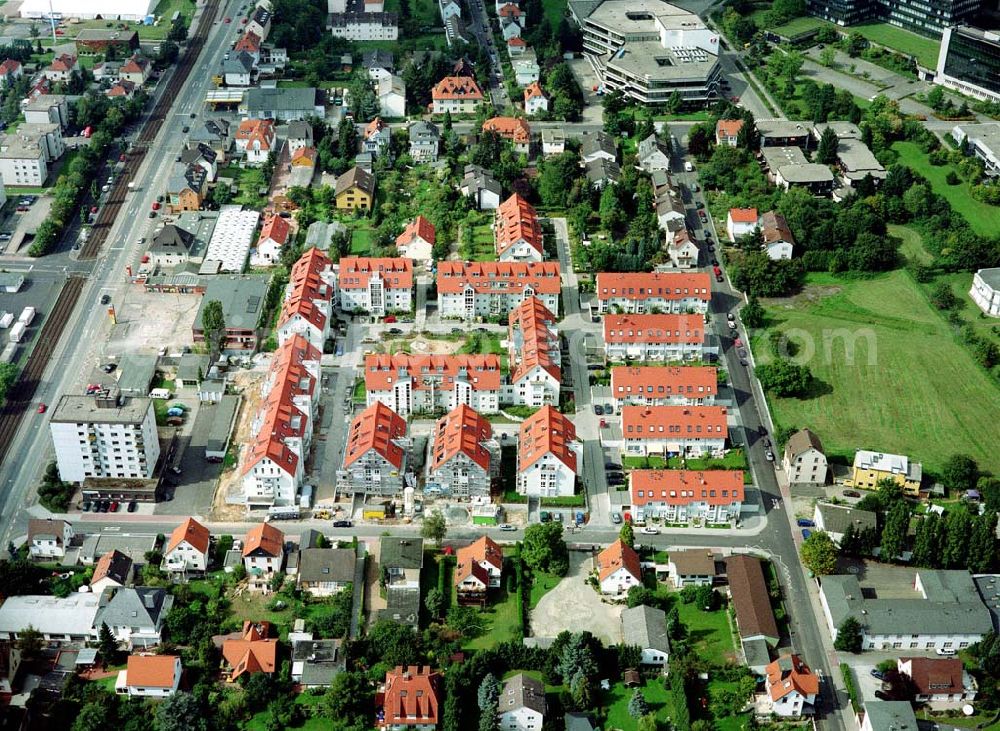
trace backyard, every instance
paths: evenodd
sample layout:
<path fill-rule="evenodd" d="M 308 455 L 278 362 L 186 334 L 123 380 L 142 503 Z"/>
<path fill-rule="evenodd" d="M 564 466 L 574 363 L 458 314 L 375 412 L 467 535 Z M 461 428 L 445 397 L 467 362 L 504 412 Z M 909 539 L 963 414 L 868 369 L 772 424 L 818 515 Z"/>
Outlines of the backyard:
<path fill-rule="evenodd" d="M 480 617 L 484 620 L 484 628 L 483 633 L 465 644 L 465 648 L 471 650 L 489 649 L 499 643 L 511 640 L 519 641 L 521 637 L 520 626 L 517 609 L 517 601 L 516 594 L 510 594 L 503 589 L 498 589 L 492 594 L 487 609 L 480 613 Z"/>
<path fill-rule="evenodd" d="M 693 652 L 709 664 L 721 665 L 736 661 L 736 654 L 733 634 L 728 619 L 727 611 L 724 607 L 711 612 L 704 611 L 694 602 L 684 603 L 677 599 L 676 604 L 681 621 L 687 629 L 689 641 Z"/>
<path fill-rule="evenodd" d="M 628 705 L 634 693 L 633 688 L 626 688 L 622 682 L 617 682 L 607 691 L 602 694 L 602 701 L 606 704 L 607 710 L 606 727 L 610 729 L 616 728 L 625 731 L 634 731 L 637 727 L 637 721 L 628 713 Z M 641 689 L 651 711 L 660 722 L 667 722 L 669 718 L 670 697 L 662 679 L 648 679 Z"/>
<path fill-rule="evenodd" d="M 915 142 L 898 141 L 891 146 L 899 155 L 899 162 L 907 166 L 928 180 L 934 192 L 945 198 L 954 209 L 966 219 L 974 231 L 983 236 L 993 236 L 1000 228 L 1000 207 L 994 206 L 975 200 L 971 194 L 970 186 L 964 181 L 956 185 L 949 185 L 946 181 L 947 174 L 953 170 L 951 165 L 937 166 L 931 165 L 928 157 Z"/>
<path fill-rule="evenodd" d="M 986 470 L 1000 469 L 1000 458 L 993 447 L 999 435 L 997 425 L 983 422 L 982 414 L 1000 412 L 1000 391 L 954 336 L 949 326 L 931 307 L 910 275 L 901 269 L 863 281 L 823 274 L 810 274 L 803 293 L 793 298 L 767 301 L 768 327 L 788 334 L 817 381 L 813 396 L 800 399 L 770 397 L 769 402 L 778 428 L 810 428 L 820 435 L 828 453 L 849 460 L 856 449 L 865 448 L 908 455 L 923 462 L 926 470 L 937 471 L 951 454 L 968 453 Z M 763 336 L 753 342 L 758 363 L 770 356 Z"/>

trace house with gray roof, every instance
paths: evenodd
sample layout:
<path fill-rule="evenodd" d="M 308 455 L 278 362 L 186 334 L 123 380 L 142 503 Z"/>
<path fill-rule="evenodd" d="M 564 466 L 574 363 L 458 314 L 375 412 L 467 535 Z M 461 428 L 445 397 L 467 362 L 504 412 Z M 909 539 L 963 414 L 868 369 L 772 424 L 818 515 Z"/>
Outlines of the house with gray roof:
<path fill-rule="evenodd" d="M 208 355 L 197 353 L 183 353 L 180 358 L 177 365 L 175 378 L 178 387 L 182 388 L 186 386 L 196 387 L 201 380 L 207 375 L 210 365 L 210 359 Z"/>
<path fill-rule="evenodd" d="M 783 454 L 783 465 L 790 484 L 825 484 L 828 472 L 828 464 L 821 441 L 817 435 L 808 429 L 801 429 L 793 434 L 786 442 Z"/>
<path fill-rule="evenodd" d="M 117 371 L 119 392 L 124 396 L 149 397 L 150 386 L 155 376 L 157 361 L 157 356 L 134 353 L 128 353 L 121 357 Z"/>
<path fill-rule="evenodd" d="M 380 541 L 380 549 L 379 562 L 384 576 L 387 589 L 408 588 L 419 588 L 420 573 L 423 563 L 423 538 L 383 536 Z"/>
<path fill-rule="evenodd" d="M 292 646 L 292 660 L 291 677 L 293 682 L 307 688 L 315 688 L 330 687 L 334 678 L 345 668 L 345 658 L 342 648 L 342 639 L 312 639 L 312 634 L 307 634 L 308 639 L 302 638 L 290 639 Z"/>
<path fill-rule="evenodd" d="M 229 54 L 229 58 L 223 61 L 222 67 L 225 83 L 227 87 L 249 87 L 251 84 L 251 78 L 254 67 L 254 60 L 252 56 L 245 51 L 240 51 Z"/>
<path fill-rule="evenodd" d="M 181 151 L 181 162 L 186 165 L 197 164 L 204 168 L 209 182 L 214 182 L 217 175 L 217 162 L 219 155 L 213 148 L 204 143 L 198 143 L 194 145 L 190 145 Z"/>
<path fill-rule="evenodd" d="M 522 672 L 514 675 L 505 681 L 498 700 L 499 727 L 505 731 L 532 731 L 542 728 L 546 709 L 544 685 L 538 680 Z"/>
<path fill-rule="evenodd" d="M 173 224 L 166 224 L 153 238 L 147 251 L 148 254 L 155 265 L 165 267 L 172 267 L 188 262 L 194 239 L 194 235 L 182 228 Z"/>
<path fill-rule="evenodd" d="M 670 169 L 670 151 L 667 145 L 660 142 L 654 133 L 638 143 L 637 150 L 637 157 L 640 167 L 650 173 L 656 170 L 666 171 Z"/>
<path fill-rule="evenodd" d="M 912 705 L 909 701 L 876 701 L 865 701 L 863 717 L 859 731 L 918 731 L 919 728 Z"/>
<path fill-rule="evenodd" d="M 304 548 L 299 551 L 298 575 L 297 582 L 299 588 L 317 597 L 329 597 L 350 586 L 355 578 L 356 555 L 354 550 L 349 548 Z"/>
<path fill-rule="evenodd" d="M 856 575 L 828 575 L 821 578 L 820 598 L 826 622 L 834 640 L 843 621 L 852 616 L 861 624 L 862 649 L 896 651 L 903 654 L 915 651 L 961 650 L 977 642 L 993 628 L 992 615 L 980 597 L 970 572 L 960 570 L 918 570 L 911 582 L 912 571 L 899 568 L 899 581 L 890 586 L 887 576 L 881 575 L 878 586 L 862 586 Z"/>
<path fill-rule="evenodd" d="M 617 161 L 617 151 L 615 139 L 602 130 L 595 133 L 585 134 L 582 139 L 580 153 L 582 162 L 585 164 L 599 158 L 603 158 L 612 161 Z"/>
<path fill-rule="evenodd" d="M 500 184 L 493 176 L 491 172 L 477 165 L 469 164 L 464 168 L 464 176 L 460 186 L 462 194 L 473 199 L 480 210 L 493 210 L 499 207 L 502 193 L 502 188 Z"/>
<path fill-rule="evenodd" d="M 410 626 L 414 630 L 418 629 L 421 601 L 419 588 L 407 588 L 396 588 L 387 592 L 385 609 L 381 610 L 378 616 L 379 620 L 386 620 Z"/>
<path fill-rule="evenodd" d="M 188 135 L 188 147 L 195 147 L 203 142 L 218 154 L 217 162 L 221 164 L 225 162 L 232 145 L 232 139 L 230 135 L 230 124 L 228 120 L 219 118 L 206 120 L 202 123 L 192 128 Z"/>
<path fill-rule="evenodd" d="M 415 163 L 435 162 L 438 158 L 440 139 L 440 132 L 437 126 L 431 122 L 421 120 L 412 124 L 409 129 L 410 154 Z"/>
<path fill-rule="evenodd" d="M 207 343 L 202 322 L 204 310 L 208 303 L 215 300 L 221 302 L 224 315 L 225 331 L 220 347 L 223 352 L 238 354 L 256 350 L 259 335 L 258 330 L 264 310 L 264 305 L 269 283 L 269 278 L 254 276 L 221 276 L 212 278 L 208 283 L 193 324 L 194 343 Z"/>
<path fill-rule="evenodd" d="M 344 234 L 348 233 L 347 227 L 342 223 L 338 221 L 324 222 L 326 221 L 317 221 L 308 226 L 305 245 L 306 250 L 314 247 L 323 251 L 329 251 L 334 237 L 340 234 Z"/>
<path fill-rule="evenodd" d="M 642 649 L 642 665 L 656 668 L 665 674 L 668 664 L 670 646 L 666 625 L 666 615 L 663 610 L 644 605 L 640 605 L 623 611 L 621 616 L 623 644 L 637 646 Z"/>
<path fill-rule="evenodd" d="M 566 712 L 564 717 L 565 731 L 600 731 L 593 723 L 588 715 L 584 713 L 574 712 Z"/>
<path fill-rule="evenodd" d="M 862 510 L 849 506 L 818 502 L 815 507 L 814 514 L 814 519 L 817 529 L 825 531 L 838 546 L 848 530 L 852 525 L 856 535 L 868 530 L 875 530 L 877 526 L 876 514 L 872 511 Z"/>
<path fill-rule="evenodd" d="M 164 621 L 173 605 L 174 597 L 164 589 L 148 587 L 108 589 L 101 597 L 101 606 L 94 620 L 94 629 L 98 634 L 103 624 L 107 624 L 109 628 L 118 641 L 125 644 L 129 649 L 151 647 L 157 645 L 161 642 Z"/>
<path fill-rule="evenodd" d="M 617 183 L 621 177 L 621 168 L 616 161 L 607 159 L 602 157 L 598 157 L 584 164 L 588 182 L 596 189 L 602 189 L 607 185 Z"/>
<path fill-rule="evenodd" d="M 282 122 L 312 118 L 325 119 L 325 104 L 322 93 L 318 95 L 315 87 L 293 87 L 261 86 L 249 88 L 244 95 L 240 108 L 240 113 L 251 119 L 271 119 Z"/>

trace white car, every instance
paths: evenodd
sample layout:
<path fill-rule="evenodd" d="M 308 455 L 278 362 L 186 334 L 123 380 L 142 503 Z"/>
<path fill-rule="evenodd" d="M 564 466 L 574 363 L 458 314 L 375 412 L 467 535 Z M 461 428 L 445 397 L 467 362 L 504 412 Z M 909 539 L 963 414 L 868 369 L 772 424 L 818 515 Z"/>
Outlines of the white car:
<path fill-rule="evenodd" d="M 504 523 L 498 526 L 499 530 L 508 532 L 517 530 L 517 528 L 511 524 Z"/>
<path fill-rule="evenodd" d="M 660 532 L 658 528 L 651 526 L 646 526 L 641 528 L 639 532 L 642 534 L 651 535 L 656 535 Z"/>
<path fill-rule="evenodd" d="M 936 654 L 940 656 L 952 656 L 957 654 L 956 650 L 952 648 L 937 648 L 935 651 Z"/>

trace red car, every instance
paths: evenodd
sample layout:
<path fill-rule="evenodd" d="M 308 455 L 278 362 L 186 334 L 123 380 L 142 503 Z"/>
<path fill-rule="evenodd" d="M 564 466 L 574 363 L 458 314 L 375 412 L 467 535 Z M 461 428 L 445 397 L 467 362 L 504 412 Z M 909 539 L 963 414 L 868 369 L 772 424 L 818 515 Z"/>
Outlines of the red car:
<path fill-rule="evenodd" d="M 229 17 L 225 17 L 224 19 L 224 23 L 228 24 L 231 23 L 231 18 Z"/>
<path fill-rule="evenodd" d="M 118 511 L 120 506 L 118 501 L 112 501 L 109 507 L 109 511 L 112 512 L 116 512 Z"/>
<path fill-rule="evenodd" d="M 390 324 L 395 323 L 397 322 L 397 318 L 393 315 L 389 315 L 384 318 L 384 322 Z"/>
<path fill-rule="evenodd" d="M 736 337 L 734 340 L 734 346 L 738 348 L 743 346 L 743 344 L 740 338 Z"/>
<path fill-rule="evenodd" d="M 713 273 L 717 276 L 721 275 L 722 274 L 721 269 L 717 266 L 713 266 Z"/>
<path fill-rule="evenodd" d="M 157 211 L 161 208 L 161 204 L 159 202 L 155 201 L 152 204 L 152 209 L 153 211 Z"/>
<path fill-rule="evenodd" d="M 38 405 L 37 413 L 42 414 L 44 414 L 47 410 L 47 405 L 43 402 Z"/>

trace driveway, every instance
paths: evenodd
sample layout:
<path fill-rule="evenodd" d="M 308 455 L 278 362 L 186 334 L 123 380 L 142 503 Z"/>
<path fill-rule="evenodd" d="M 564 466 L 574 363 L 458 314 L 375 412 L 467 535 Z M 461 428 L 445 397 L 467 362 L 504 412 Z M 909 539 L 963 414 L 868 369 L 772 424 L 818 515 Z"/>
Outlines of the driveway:
<path fill-rule="evenodd" d="M 570 553 L 570 567 L 568 575 L 551 591 L 541 599 L 535 609 L 531 611 L 531 628 L 533 637 L 554 637 L 564 630 L 575 632 L 587 630 L 608 646 L 618 644 L 621 640 L 620 616 L 623 606 L 603 603 L 601 596 L 585 581 L 594 563 L 590 554 L 575 551 Z"/>

